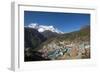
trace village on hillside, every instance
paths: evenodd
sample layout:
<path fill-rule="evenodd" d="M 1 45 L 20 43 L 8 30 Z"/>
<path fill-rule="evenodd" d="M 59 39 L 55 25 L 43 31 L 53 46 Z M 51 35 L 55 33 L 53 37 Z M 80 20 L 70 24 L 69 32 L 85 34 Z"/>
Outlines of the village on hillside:
<path fill-rule="evenodd" d="M 90 58 L 90 43 L 88 41 L 79 43 L 76 43 L 67 41 L 63 41 L 55 42 L 55 40 L 53 41 L 48 44 L 43 46 L 43 48 L 38 51 L 43 53 L 42 56 L 43 57 L 48 58 L 53 60 L 58 59 L 58 60 L 67 59 L 79 59 Z"/>

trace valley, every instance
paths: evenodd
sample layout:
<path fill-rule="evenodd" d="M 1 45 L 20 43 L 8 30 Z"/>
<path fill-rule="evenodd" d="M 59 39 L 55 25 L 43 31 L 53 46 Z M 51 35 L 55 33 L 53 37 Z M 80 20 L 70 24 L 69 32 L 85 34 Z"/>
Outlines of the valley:
<path fill-rule="evenodd" d="M 85 26 L 76 31 L 65 33 L 59 33 L 48 30 L 46 30 L 42 32 L 37 31 L 37 29 L 26 27 L 24 27 L 25 37 L 24 36 L 25 42 L 25 47 L 24 45 L 25 51 L 24 51 L 25 53 L 25 59 L 23 60 L 28 61 L 39 61 L 44 60 L 42 61 L 49 60 L 62 60 L 77 59 L 89 59 L 91 57 L 90 54 L 90 26 L 88 25 L 86 26 Z"/>

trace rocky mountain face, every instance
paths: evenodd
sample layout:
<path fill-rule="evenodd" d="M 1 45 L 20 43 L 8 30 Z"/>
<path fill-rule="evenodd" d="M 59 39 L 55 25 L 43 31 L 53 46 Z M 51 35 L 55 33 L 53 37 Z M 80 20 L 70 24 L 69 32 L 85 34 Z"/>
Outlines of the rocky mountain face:
<path fill-rule="evenodd" d="M 37 49 L 35 48 L 39 47 L 37 46 L 39 45 L 43 42 L 47 40 L 47 38 L 45 37 L 35 29 L 31 28 L 29 28 L 25 27 L 24 30 L 24 45 L 25 51 L 24 49 L 25 55 L 24 53 L 25 59 L 24 57 L 25 61 L 32 60 L 37 60 L 42 59 L 40 60 L 44 59 L 43 60 L 45 59 L 40 56 L 42 55 L 39 55 L 40 53 L 36 51 L 32 51 Z M 34 52 L 34 54 L 32 53 Z M 38 58 L 37 59 L 37 57 L 38 57 Z"/>
<path fill-rule="evenodd" d="M 60 36 L 62 34 L 58 34 L 58 33 L 47 30 L 43 32 L 40 33 L 47 38 L 51 38 Z"/>
<path fill-rule="evenodd" d="M 25 37 L 24 41 L 25 39 L 25 48 L 29 48 L 27 47 L 32 48 L 36 48 L 37 46 L 38 45 L 45 41 L 46 39 L 46 37 L 45 37 L 35 29 L 29 28 L 24 28 L 24 33 L 25 31 L 24 37 L 25 35 L 24 39 Z"/>

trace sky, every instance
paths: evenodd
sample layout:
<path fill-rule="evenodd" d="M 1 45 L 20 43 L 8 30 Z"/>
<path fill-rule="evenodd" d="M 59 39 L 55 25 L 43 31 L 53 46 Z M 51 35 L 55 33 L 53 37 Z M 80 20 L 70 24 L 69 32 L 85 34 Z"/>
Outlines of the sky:
<path fill-rule="evenodd" d="M 46 12 L 32 11 L 24 11 L 24 26 L 26 26 L 32 23 L 38 23 L 40 25 L 44 25 L 48 26 L 51 25 L 63 32 L 70 32 L 78 30 L 84 26 L 86 25 L 90 25 L 90 14 L 76 13 L 65 13 L 51 12 Z"/>

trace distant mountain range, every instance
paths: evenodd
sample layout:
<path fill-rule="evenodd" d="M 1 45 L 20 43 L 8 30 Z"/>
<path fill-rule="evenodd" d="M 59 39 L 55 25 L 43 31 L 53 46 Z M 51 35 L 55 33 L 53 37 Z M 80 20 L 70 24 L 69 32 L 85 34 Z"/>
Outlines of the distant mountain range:
<path fill-rule="evenodd" d="M 64 33 L 53 26 L 52 25 L 46 26 L 48 25 L 40 25 L 36 23 L 31 23 L 33 24 L 29 24 L 28 26 L 24 26 L 26 27 L 33 28 L 37 30 L 39 32 L 49 31 L 54 32 L 59 34 Z"/>

